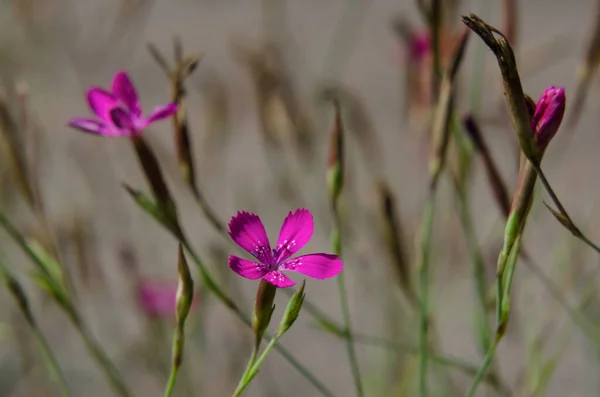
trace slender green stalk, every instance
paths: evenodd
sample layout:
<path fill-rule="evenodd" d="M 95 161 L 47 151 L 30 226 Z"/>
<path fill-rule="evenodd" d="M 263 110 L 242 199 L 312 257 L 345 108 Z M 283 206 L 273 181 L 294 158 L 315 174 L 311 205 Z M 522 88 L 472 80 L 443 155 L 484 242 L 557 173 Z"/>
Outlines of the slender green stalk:
<path fill-rule="evenodd" d="M 478 245 L 477 238 L 473 229 L 473 224 L 468 205 L 468 201 L 466 195 L 460 191 L 460 187 L 456 186 L 457 191 L 460 219 L 465 237 L 469 256 L 472 266 L 472 273 L 476 291 L 477 303 L 479 305 L 478 310 L 476 329 L 478 336 L 481 350 L 485 352 L 489 350 L 491 343 L 491 337 L 492 329 L 489 319 L 487 305 L 487 284 L 485 278 L 485 263 Z"/>
<path fill-rule="evenodd" d="M 64 374 L 61 369 L 57 359 L 43 333 L 37 324 L 29 324 L 41 349 L 43 354 L 45 363 L 47 368 L 58 387 L 62 396 L 66 397 L 70 396 L 66 380 Z"/>
<path fill-rule="evenodd" d="M 508 256 L 503 252 L 500 253 L 498 260 L 497 291 L 503 295 L 497 295 L 497 301 L 498 323 L 496 328 L 495 337 L 486 355 L 482 364 L 474 378 L 470 387 L 464 397 L 473 397 L 478 387 L 492 363 L 497 347 L 505 333 L 508 322 L 510 310 L 510 293 L 512 284 L 512 280 L 519 255 L 521 237 L 520 233 L 516 238 Z"/>
<path fill-rule="evenodd" d="M 344 272 L 341 272 L 337 277 L 338 290 L 341 304 L 344 332 L 346 336 L 346 346 L 356 391 L 359 397 L 364 396 L 364 392 L 354 345 L 353 341 L 351 337 L 352 333 L 351 319 L 347 293 L 346 289 Z M 332 231 L 332 247 L 335 254 L 341 257 L 341 224 L 337 204 L 337 200 L 334 200 L 333 210 L 334 216 L 334 227 Z"/>
<path fill-rule="evenodd" d="M 477 372 L 473 381 L 465 396 L 470 397 L 474 396 L 477 388 L 480 383 L 484 377 L 487 370 L 491 364 L 493 360 L 495 353 L 497 347 L 502 337 L 498 334 L 497 334 L 487 353 L 481 366 Z"/>
<path fill-rule="evenodd" d="M 2 262 L 0 262 L 0 274 L 5 280 L 7 288 L 15 300 L 17 306 L 25 318 L 34 335 L 43 355 L 46 367 L 52 379 L 56 384 L 60 391 L 62 397 L 69 397 L 70 395 L 65 376 L 60 366 L 56 357 L 53 352 L 37 322 L 29 304 L 29 300 L 20 284 L 17 280 L 6 268 Z"/>
<path fill-rule="evenodd" d="M 260 344 L 258 342 L 254 347 L 247 365 L 245 370 L 241 378 L 240 382 L 241 382 L 247 379 L 250 372 L 258 356 L 259 348 Z"/>
<path fill-rule="evenodd" d="M 560 213 L 558 214 L 551 210 L 555 216 L 575 237 L 579 239 L 598 253 L 600 253 L 600 247 L 587 238 L 574 223 L 555 193 L 545 175 L 540 166 L 533 164 L 533 167 L 551 198 Z M 562 215 L 561 219 L 556 215 Z"/>
<path fill-rule="evenodd" d="M 262 353 L 249 368 L 246 375 L 241 379 L 239 384 L 234 392 L 233 397 L 237 397 L 241 395 L 241 394 L 250 383 L 255 376 L 258 372 L 258 370 L 265 360 L 267 356 L 272 349 L 277 346 L 280 335 L 275 335 L 270 341 Z"/>
<path fill-rule="evenodd" d="M 437 191 L 436 184 L 431 189 L 429 193 L 429 197 L 424 209 L 421 227 L 420 254 L 417 268 L 418 272 L 420 301 L 419 320 L 419 349 L 420 353 L 419 370 L 419 392 L 421 397 L 425 397 L 428 395 L 427 388 L 427 378 L 429 355 L 429 303 L 428 299 L 429 293 L 429 259 L 431 240 L 431 235 L 434 216 L 436 192 Z"/>
<path fill-rule="evenodd" d="M 175 384 L 176 379 L 180 368 L 182 363 L 181 359 L 174 359 L 172 364 L 170 373 L 164 393 L 164 397 L 171 397 Z M 173 351 L 175 352 L 183 350 L 184 338 L 184 333 L 182 327 L 176 327 L 174 336 L 173 341 Z"/>
<path fill-rule="evenodd" d="M 89 353 L 97 362 L 104 373 L 114 391 L 121 397 L 127 397 L 131 396 L 128 388 L 120 373 L 99 343 L 91 334 L 84 325 L 77 315 L 77 317 L 73 318 L 72 321 L 83 340 Z"/>

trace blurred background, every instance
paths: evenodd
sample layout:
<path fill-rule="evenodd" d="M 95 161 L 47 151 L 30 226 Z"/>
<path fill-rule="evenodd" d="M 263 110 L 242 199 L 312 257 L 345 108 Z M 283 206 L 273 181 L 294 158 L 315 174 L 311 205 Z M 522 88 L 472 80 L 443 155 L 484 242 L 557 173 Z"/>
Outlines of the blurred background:
<path fill-rule="evenodd" d="M 427 26 L 414 0 L 274 0 L 252 1 L 170 0 L 0 0 L 0 99 L 4 149 L 0 161 L 1 210 L 23 234 L 54 246 L 71 295 L 90 334 L 107 353 L 135 396 L 161 396 L 168 375 L 174 314 L 148 304 L 165 289 L 167 303 L 177 280 L 177 241 L 134 204 L 121 185 L 125 183 L 143 191 L 149 191 L 133 150 L 126 139 L 102 139 L 67 128 L 69 118 L 91 114 L 84 95 L 90 86 L 109 87 L 117 70 L 129 72 L 146 111 L 171 100 L 170 80 L 147 46 L 152 45 L 173 67 L 174 40 L 180 39 L 184 54 L 202 54 L 196 70 L 185 79 L 187 116 L 199 190 L 223 225 L 240 209 L 259 213 L 273 242 L 288 211 L 305 206 L 315 217 L 315 234 L 303 252 L 329 252 L 332 218 L 326 183 L 328 141 L 333 118 L 332 96 L 340 98 L 345 128 L 346 181 L 341 204 L 343 256 L 354 332 L 367 337 L 355 344 L 367 396 L 416 396 L 418 317 L 411 301 L 421 219 L 428 189 L 432 100 L 428 89 L 432 63 L 427 44 L 419 45 L 418 37 L 427 36 Z M 598 256 L 563 229 L 541 203 L 548 195 L 540 188 L 524 237 L 524 247 L 538 272 L 520 262 L 515 279 L 512 314 L 508 332 L 498 351 L 497 371 L 510 396 L 598 396 L 600 303 L 597 285 Z M 517 0 L 513 43 L 525 92 L 536 100 L 548 85 L 566 87 L 568 119 L 577 85 L 577 72 L 593 37 L 598 3 L 591 0 Z M 436 208 L 431 249 L 431 301 L 437 353 L 460 359 L 476 370 L 482 359 L 474 329 L 476 303 L 469 249 L 463 230 L 464 213 L 450 178 L 442 177 Z M 204 290 L 194 270 L 198 294 L 189 322 L 184 364 L 175 396 L 231 396 L 252 348 L 252 331 Z M 543 165 L 552 185 L 574 219 L 592 240 L 599 240 L 598 136 L 598 91 L 593 80 L 578 124 L 562 127 L 546 153 Z M 518 146 L 508 117 L 496 60 L 477 36 L 471 35 L 460 72 L 455 109 L 457 115 L 474 114 L 511 196 L 517 182 Z M 1 259 L 26 290 L 33 315 L 61 365 L 73 396 L 107 396 L 113 393 L 68 316 L 31 277 L 32 263 L 4 231 L 0 236 Z M 257 283 L 234 276 L 226 265 L 228 255 L 239 249 L 213 227 L 180 174 L 171 122 L 154 124 L 143 135 L 155 151 L 191 242 L 225 290 L 249 315 Z M 0 396 L 59 396 L 47 372 L 32 329 L 5 288 L 0 291 Z M 353 396 L 354 390 L 344 339 L 324 330 L 305 310 L 281 343 L 337 396 Z M 480 156 L 472 156 L 467 205 L 474 241 L 485 264 L 487 284 L 492 285 L 497 256 L 503 242 L 503 221 Z M 246 392 L 247 396 L 317 396 L 319 392 L 274 351 Z M 473 12 L 506 33 L 507 15 L 504 1 L 446 0 L 442 36 L 443 59 L 449 59 L 464 14 Z M 431 363 L 431 395 L 459 396 L 467 389 L 474 373 Z M 342 322 L 336 280 L 307 280 L 307 299 L 333 320 Z M 43 205 L 32 208 L 24 198 L 10 150 L 16 148 Z M 590 323 L 593 331 L 583 333 L 563 306 L 565 301 Z M 389 249 L 389 227 L 392 217 L 400 250 Z M 279 292 L 275 317 L 280 318 L 288 296 Z M 448 169 L 461 168 L 450 150 Z M 479 395 L 500 395 L 484 384 Z M 385 203 L 386 198 L 396 208 L 393 217 Z"/>

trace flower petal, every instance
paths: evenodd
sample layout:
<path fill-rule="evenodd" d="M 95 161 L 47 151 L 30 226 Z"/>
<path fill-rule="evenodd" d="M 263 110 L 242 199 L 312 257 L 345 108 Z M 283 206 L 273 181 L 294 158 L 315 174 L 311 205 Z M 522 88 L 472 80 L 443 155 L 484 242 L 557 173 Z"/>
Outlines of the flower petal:
<path fill-rule="evenodd" d="M 137 92 L 127 73 L 123 71 L 119 71 L 114 77 L 112 87 L 112 92 L 117 98 L 123 102 L 130 112 L 136 116 L 141 116 L 142 112 L 141 106 Z"/>
<path fill-rule="evenodd" d="M 74 118 L 69 121 L 68 126 L 72 127 L 84 132 L 102 136 L 107 136 L 111 135 L 110 130 L 104 123 L 96 120 L 85 118 Z"/>
<path fill-rule="evenodd" d="M 238 211 L 237 215 L 230 220 L 229 225 L 229 234 L 236 243 L 255 257 L 262 263 L 268 265 L 272 263 L 272 254 L 270 244 L 264 227 L 259 217 L 255 214 L 244 211 Z"/>
<path fill-rule="evenodd" d="M 110 93 L 100 88 L 91 88 L 87 94 L 88 102 L 91 108 L 100 120 L 108 123 L 112 122 L 110 118 L 110 110 L 118 105 L 117 99 Z"/>
<path fill-rule="evenodd" d="M 314 228 L 313 216 L 308 209 L 297 209 L 294 213 L 289 212 L 282 225 L 275 250 L 276 263 L 281 263 L 297 252 L 309 241 L 312 236 Z"/>
<path fill-rule="evenodd" d="M 176 103 L 171 103 L 166 105 L 155 108 L 148 118 L 146 120 L 147 124 L 153 123 L 169 117 L 173 115 L 177 111 L 178 107 Z"/>
<path fill-rule="evenodd" d="M 228 264 L 231 269 L 237 274 L 241 276 L 249 279 L 254 280 L 261 278 L 267 274 L 268 272 L 266 265 L 252 261 L 241 258 L 234 255 L 230 255 L 228 260 Z"/>
<path fill-rule="evenodd" d="M 324 279 L 337 276 L 343 269 L 344 265 L 337 255 L 317 253 L 297 257 L 287 261 L 279 267 L 279 270 L 283 270 L 294 271 L 316 279 Z"/>
<path fill-rule="evenodd" d="M 295 282 L 291 280 L 288 276 L 278 271 L 273 271 L 266 274 L 263 279 L 269 283 L 279 288 L 286 288 L 295 285 Z"/>
<path fill-rule="evenodd" d="M 121 130 L 122 133 L 118 135 L 130 135 L 134 134 L 136 130 L 132 120 L 131 121 L 131 116 L 128 112 L 121 108 L 117 107 L 118 108 L 113 108 L 110 112 L 110 116 L 113 123 L 117 129 Z"/>

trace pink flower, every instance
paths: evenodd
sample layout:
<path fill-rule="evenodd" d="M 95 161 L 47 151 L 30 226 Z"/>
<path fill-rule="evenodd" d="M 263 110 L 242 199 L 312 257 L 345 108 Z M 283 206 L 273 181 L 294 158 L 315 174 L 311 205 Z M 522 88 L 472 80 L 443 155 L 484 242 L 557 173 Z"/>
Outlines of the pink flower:
<path fill-rule="evenodd" d="M 531 121 L 531 127 L 536 144 L 541 150 L 545 149 L 550 141 L 557 132 L 562 121 L 565 109 L 566 98 L 564 88 L 551 86 L 545 89 L 536 105 L 535 111 Z"/>
<path fill-rule="evenodd" d="M 176 312 L 176 308 L 177 282 L 173 282 L 153 280 L 142 280 L 138 286 L 137 290 L 138 298 L 138 302 L 142 310 L 150 317 L 162 317 L 175 318 Z M 192 307 L 196 306 L 192 303 Z"/>
<path fill-rule="evenodd" d="M 173 103 L 158 107 L 147 117 L 143 116 L 140 102 L 136 91 L 127 73 L 120 71 L 114 77 L 112 87 L 112 93 L 97 87 L 90 88 L 87 93 L 88 104 L 98 119 L 82 118 L 74 118 L 67 125 L 82 131 L 102 136 L 131 136 L 140 134 L 142 130 L 154 122 L 164 119 L 174 114 L 177 110 L 177 105 Z"/>
<path fill-rule="evenodd" d="M 425 30 L 415 32 L 410 35 L 410 53 L 411 59 L 419 61 L 423 60 L 431 51 L 431 43 L 429 31 Z"/>
<path fill-rule="evenodd" d="M 296 284 L 281 271 L 295 271 L 316 279 L 324 279 L 337 276 L 342 270 L 344 266 L 341 260 L 335 255 L 321 253 L 305 255 L 289 259 L 292 255 L 298 252 L 312 237 L 314 227 L 312 214 L 306 209 L 299 209 L 294 213 L 290 212 L 283 222 L 275 250 L 271 248 L 265 229 L 259 217 L 255 214 L 242 211 L 232 218 L 229 224 L 229 234 L 236 243 L 255 257 L 258 261 L 247 260 L 230 254 L 228 262 L 230 268 L 240 276 L 253 280 L 262 278 L 276 287 L 283 288 L 295 285 Z"/>

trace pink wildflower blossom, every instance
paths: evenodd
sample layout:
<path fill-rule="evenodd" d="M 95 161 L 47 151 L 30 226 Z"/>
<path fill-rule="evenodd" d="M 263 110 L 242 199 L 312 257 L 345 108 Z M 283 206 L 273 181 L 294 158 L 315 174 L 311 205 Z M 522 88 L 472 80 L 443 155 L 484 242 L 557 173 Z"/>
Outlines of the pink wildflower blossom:
<path fill-rule="evenodd" d="M 228 262 L 230 268 L 240 276 L 253 280 L 261 278 L 273 285 L 280 288 L 286 288 L 296 284 L 281 271 L 294 271 L 316 279 L 324 279 L 337 276 L 342 270 L 344 265 L 337 255 L 319 253 L 300 256 L 289 259 L 292 255 L 298 252 L 312 237 L 314 226 L 312 213 L 306 209 L 298 209 L 295 213 L 289 212 L 282 225 L 276 247 L 272 249 L 264 227 L 259 217 L 255 214 L 242 211 L 232 218 L 229 224 L 229 234 L 236 243 L 255 257 L 259 261 L 253 261 L 230 255 Z"/>
<path fill-rule="evenodd" d="M 155 122 L 166 118 L 174 114 L 177 110 L 177 105 L 173 103 L 158 107 L 147 117 L 143 116 L 141 104 L 135 88 L 126 72 L 120 71 L 114 76 L 111 93 L 99 87 L 93 87 L 87 91 L 87 99 L 90 107 L 96 115 L 96 119 L 86 118 L 73 118 L 68 125 L 81 131 L 101 136 L 132 136 L 139 135 L 143 129 Z"/>

